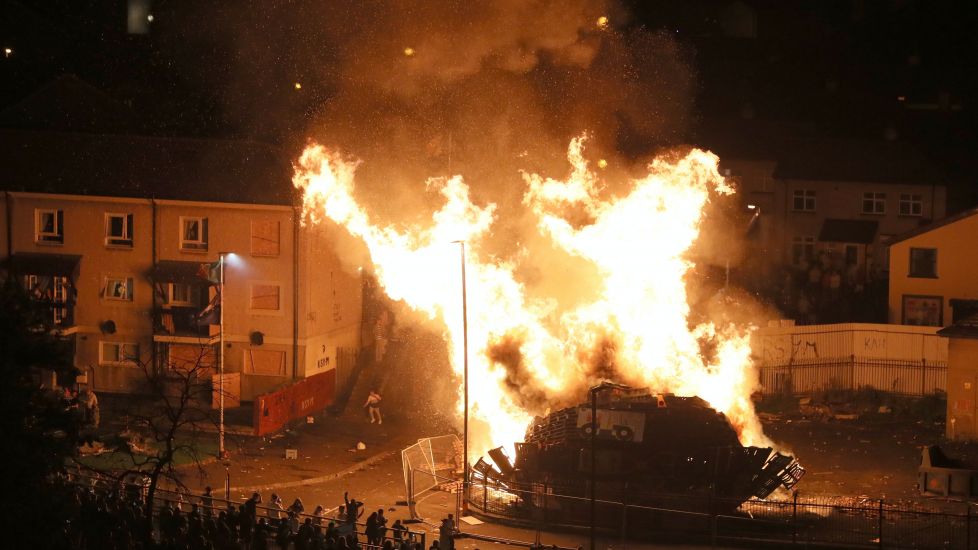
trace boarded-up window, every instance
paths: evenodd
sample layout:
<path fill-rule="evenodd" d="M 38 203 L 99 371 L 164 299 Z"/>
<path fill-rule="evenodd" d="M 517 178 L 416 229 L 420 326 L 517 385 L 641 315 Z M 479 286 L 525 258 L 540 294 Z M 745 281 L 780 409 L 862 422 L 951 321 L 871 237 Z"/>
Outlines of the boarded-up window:
<path fill-rule="evenodd" d="M 249 374 L 275 376 L 286 376 L 286 355 L 284 351 L 248 349 L 244 351 L 244 373 Z"/>
<path fill-rule="evenodd" d="M 251 308 L 255 310 L 261 310 L 276 311 L 280 309 L 280 286 L 273 284 L 253 284 L 251 288 Z"/>
<path fill-rule="evenodd" d="M 251 221 L 251 251 L 253 256 L 278 256 L 280 253 L 280 221 L 256 220 Z"/>
<path fill-rule="evenodd" d="M 214 346 L 206 345 L 180 344 L 170 344 L 167 349 L 166 362 L 169 369 L 188 373 L 193 372 L 202 377 L 209 376 L 216 370 L 217 354 Z"/>

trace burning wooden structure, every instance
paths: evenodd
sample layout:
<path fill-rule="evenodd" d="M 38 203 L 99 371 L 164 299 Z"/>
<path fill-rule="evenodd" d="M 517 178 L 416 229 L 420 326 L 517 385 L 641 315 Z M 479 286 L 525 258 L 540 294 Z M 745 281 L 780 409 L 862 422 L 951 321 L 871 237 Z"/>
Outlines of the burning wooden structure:
<path fill-rule="evenodd" d="M 620 390 L 599 392 L 595 397 L 597 422 L 592 421 L 591 403 L 565 408 L 538 419 L 528 428 L 524 442 L 515 444 L 516 457 L 511 461 L 500 447 L 489 452 L 491 463 L 482 458 L 474 466 L 474 484 L 491 485 L 499 491 L 517 494 L 527 491 L 520 500 L 531 507 L 538 498 L 526 498 L 542 489 L 553 501 L 559 495 L 581 502 L 590 497 L 590 483 L 595 483 L 596 499 L 640 505 L 664 506 L 666 502 L 687 509 L 719 505 L 733 509 L 751 497 L 765 498 L 781 486 L 790 490 L 801 478 L 805 471 L 794 458 L 767 448 L 741 446 L 736 432 L 725 417 L 699 398 L 652 394 L 644 390 Z M 592 433 L 594 429 L 594 465 L 592 481 L 591 451 Z"/>

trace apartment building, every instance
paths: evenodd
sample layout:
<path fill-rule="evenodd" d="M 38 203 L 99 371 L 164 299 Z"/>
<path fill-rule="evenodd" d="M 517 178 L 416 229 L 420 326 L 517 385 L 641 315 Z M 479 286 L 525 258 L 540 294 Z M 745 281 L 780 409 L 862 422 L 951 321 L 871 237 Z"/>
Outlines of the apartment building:
<path fill-rule="evenodd" d="M 52 320 L 74 344 L 75 364 L 98 392 L 137 392 L 144 377 L 137 365 L 142 362 L 159 369 L 177 367 L 189 360 L 216 366 L 218 319 L 208 309 L 218 292 L 203 267 L 225 256 L 224 371 L 240 374 L 240 396 L 245 401 L 292 380 L 335 371 L 340 357 L 353 357 L 360 344 L 362 289 L 358 267 L 340 262 L 333 244 L 335 227 L 303 226 L 296 210 L 288 157 L 275 147 L 250 141 L 173 138 L 134 135 L 0 129 L 0 160 L 4 167 L 0 196 L 0 268 L 51 308 Z"/>
<path fill-rule="evenodd" d="M 199 361 L 210 369 L 216 368 L 218 323 L 217 314 L 208 318 L 209 306 L 216 302 L 217 287 L 206 269 L 224 255 L 224 372 L 240 373 L 242 400 L 248 400 L 286 382 L 335 369 L 339 350 L 359 347 L 361 300 L 360 274 L 343 268 L 327 241 L 326 228 L 303 228 L 291 206 L 12 192 L 3 194 L 3 229 L 7 247 L 4 255 L 9 275 L 16 277 L 34 297 L 50 304 L 52 320 L 65 336 L 74 340 L 75 363 L 95 390 L 113 392 L 137 391 L 144 376 L 138 362 L 162 368 L 179 368 L 182 363 Z"/>

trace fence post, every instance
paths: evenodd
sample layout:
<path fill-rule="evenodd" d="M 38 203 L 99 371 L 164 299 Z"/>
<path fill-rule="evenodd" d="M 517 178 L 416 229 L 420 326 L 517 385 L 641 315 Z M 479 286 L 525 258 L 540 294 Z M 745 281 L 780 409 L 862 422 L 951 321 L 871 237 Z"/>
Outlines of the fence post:
<path fill-rule="evenodd" d="M 483 512 L 487 512 L 487 478 L 483 476 Z"/>
<path fill-rule="evenodd" d="M 880 498 L 879 503 L 879 507 L 878 511 L 879 515 L 878 520 L 878 546 L 883 549 L 883 529 L 884 507 L 884 500 Z"/>
<path fill-rule="evenodd" d="M 849 374 L 849 391 L 856 391 L 854 372 L 856 362 L 854 353 L 850 355 Z"/>
<path fill-rule="evenodd" d="M 965 503 L 968 508 L 968 513 L 965 518 L 964 533 L 964 547 L 971 550 L 971 503 Z"/>
<path fill-rule="evenodd" d="M 922 397 L 926 395 L 926 358 L 921 359 L 921 389 L 920 394 Z"/>
<path fill-rule="evenodd" d="M 792 522 L 792 545 L 795 545 L 797 542 L 797 514 L 798 492 L 796 489 L 793 493 L 793 499 Z"/>
<path fill-rule="evenodd" d="M 543 524 L 545 528 L 547 524 L 548 513 L 547 490 L 547 482 L 544 483 L 543 492 L 542 504 L 543 508 Z"/>

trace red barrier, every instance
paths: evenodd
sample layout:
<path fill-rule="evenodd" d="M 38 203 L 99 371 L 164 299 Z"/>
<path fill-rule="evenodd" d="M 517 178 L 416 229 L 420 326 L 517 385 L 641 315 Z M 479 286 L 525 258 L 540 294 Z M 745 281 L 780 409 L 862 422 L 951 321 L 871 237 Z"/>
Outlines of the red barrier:
<path fill-rule="evenodd" d="M 254 423 L 255 435 L 263 435 L 280 430 L 290 421 L 307 416 L 323 409 L 332 403 L 335 395 L 335 369 L 300 380 L 276 391 L 255 397 L 254 406 Z"/>

